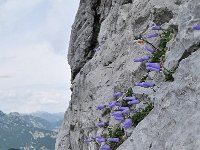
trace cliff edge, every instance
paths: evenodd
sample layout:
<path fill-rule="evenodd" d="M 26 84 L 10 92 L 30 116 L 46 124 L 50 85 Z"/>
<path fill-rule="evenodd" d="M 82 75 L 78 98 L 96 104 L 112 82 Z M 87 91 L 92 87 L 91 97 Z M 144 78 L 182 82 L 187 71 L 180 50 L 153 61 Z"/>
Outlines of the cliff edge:
<path fill-rule="evenodd" d="M 136 124 L 126 131 L 123 130 L 123 134 L 120 138 L 120 144 L 111 145 L 111 149 L 124 150 L 196 150 L 200 149 L 200 69 L 200 31 L 197 26 L 200 25 L 200 0 L 97 0 L 80 0 L 80 5 L 72 28 L 71 37 L 68 54 L 68 61 L 71 67 L 72 75 L 71 80 L 72 84 L 71 88 L 72 92 L 70 104 L 65 114 L 65 118 L 59 133 L 56 144 L 56 150 L 98 150 L 105 142 L 84 142 L 84 140 L 89 139 L 96 135 L 100 135 L 105 138 L 110 135 L 110 130 L 116 130 L 119 126 L 122 131 L 120 122 L 113 119 L 109 113 L 116 110 L 104 108 L 106 110 L 96 110 L 99 105 L 103 104 L 108 105 L 109 102 L 117 100 L 112 95 L 116 92 L 121 92 L 126 94 L 131 91 L 131 96 L 135 96 L 141 101 L 138 105 L 130 106 L 130 110 L 136 110 L 137 112 L 130 112 L 126 117 L 131 117 L 137 114 L 138 110 L 146 111 L 146 104 L 153 106 L 143 118 Z M 148 61 L 159 64 L 160 68 L 156 71 L 146 67 Z M 153 88 L 148 88 L 144 86 L 135 86 L 135 82 L 150 82 L 154 84 Z M 96 124 L 99 121 L 106 122 L 109 129 L 97 127 Z M 148 59 L 136 63 L 137 58 L 144 58 L 144 56 Z M 157 30 L 152 30 L 151 26 L 157 26 Z M 196 29 L 193 25 L 197 25 Z"/>

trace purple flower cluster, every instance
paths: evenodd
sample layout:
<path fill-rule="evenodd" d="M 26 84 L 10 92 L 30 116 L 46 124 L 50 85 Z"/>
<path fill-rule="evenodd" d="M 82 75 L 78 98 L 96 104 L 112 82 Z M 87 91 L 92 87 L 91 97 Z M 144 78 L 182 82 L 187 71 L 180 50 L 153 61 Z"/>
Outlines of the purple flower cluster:
<path fill-rule="evenodd" d="M 95 109 L 100 110 L 107 108 L 111 110 L 111 116 L 114 117 L 115 120 L 121 121 L 121 127 L 125 130 L 126 130 L 132 127 L 134 123 L 133 122 L 129 115 L 130 115 L 130 109 L 131 105 L 135 105 L 140 103 L 140 99 L 139 101 L 135 96 L 126 96 L 124 97 L 122 92 L 117 92 L 113 94 L 115 101 L 112 101 L 108 103 L 108 105 L 101 104 Z M 113 142 L 117 143 L 121 140 L 117 137 L 107 138 L 96 135 L 97 136 L 93 136 L 93 140 L 89 139 L 83 140 L 87 143 L 94 141 L 94 138 L 98 143 L 102 143 L 105 144 L 101 146 L 100 149 L 101 150 L 111 150 L 111 147 L 107 144 L 105 143 L 109 142 Z M 161 68 L 160 64 L 158 63 L 154 63 L 148 62 L 149 58 L 150 60 L 149 56 L 143 56 L 142 58 L 138 58 L 134 59 L 134 62 L 142 62 L 147 61 L 146 66 L 146 69 L 150 71 L 155 71 L 159 72 Z M 146 88 L 153 87 L 155 86 L 155 84 L 151 82 L 146 81 L 144 82 L 139 82 L 135 83 L 135 86 L 138 86 Z M 99 121 L 101 122 L 96 123 L 96 126 L 101 127 L 106 127 L 107 125 L 107 123 L 103 122 Z M 147 35 L 146 34 L 146 38 L 153 38 L 158 36 L 158 34 L 156 33 L 152 33 Z M 157 49 L 150 43 L 149 44 L 155 48 L 153 49 L 152 47 L 145 47 L 146 50 L 152 53 L 154 53 L 154 49 Z M 161 30 L 161 27 L 159 26 L 152 26 L 151 29 L 154 30 Z M 192 27 L 193 29 L 198 30 L 200 29 L 200 25 L 197 25 Z M 124 105 L 124 103 L 129 105 L 127 106 L 129 107 L 122 107 L 128 105 Z M 121 101 L 123 100 L 123 103 Z"/>

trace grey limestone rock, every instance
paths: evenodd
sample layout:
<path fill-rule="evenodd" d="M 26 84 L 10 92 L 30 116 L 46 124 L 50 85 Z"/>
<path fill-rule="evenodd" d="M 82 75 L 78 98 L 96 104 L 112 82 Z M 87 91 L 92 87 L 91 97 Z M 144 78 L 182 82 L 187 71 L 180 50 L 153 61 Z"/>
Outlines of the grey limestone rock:
<path fill-rule="evenodd" d="M 131 0 L 81 0 L 78 12 L 72 30 L 68 56 L 69 63 L 72 70 L 72 84 L 71 88 L 72 92 L 70 105 L 65 114 L 65 118 L 59 133 L 56 144 L 56 150 L 96 150 L 100 147 L 94 143 L 84 143 L 84 139 L 88 138 L 102 132 L 103 131 L 94 125 L 102 114 L 95 108 L 100 104 L 106 104 L 113 100 L 112 93 L 119 91 L 125 92 L 130 87 L 132 87 L 135 95 L 140 96 L 145 93 L 147 99 L 154 102 L 154 108 L 147 117 L 143 120 L 134 128 L 130 129 L 131 136 L 116 150 L 196 150 L 200 149 L 200 106 L 199 102 L 200 96 L 200 71 L 199 67 L 200 55 L 200 31 L 195 31 L 191 29 L 192 24 L 200 23 L 200 4 L 199 0 Z M 134 87 L 134 83 L 139 81 L 147 72 L 143 63 L 134 63 L 133 59 L 146 55 L 151 56 L 150 53 L 144 50 L 144 45 L 140 44 L 135 41 L 135 36 L 144 35 L 154 32 L 149 30 L 149 27 L 156 24 L 160 25 L 164 28 L 171 28 L 175 31 L 173 37 L 167 44 L 168 49 L 163 63 L 165 68 L 175 70 L 173 82 L 166 82 L 165 77 L 163 73 L 150 73 L 149 77 L 156 85 L 155 92 L 150 89 L 146 89 L 138 87 Z M 117 124 L 109 115 L 103 118 L 104 121 L 109 121 L 109 125 L 113 125 Z M 158 46 L 159 38 L 148 40 Z"/>

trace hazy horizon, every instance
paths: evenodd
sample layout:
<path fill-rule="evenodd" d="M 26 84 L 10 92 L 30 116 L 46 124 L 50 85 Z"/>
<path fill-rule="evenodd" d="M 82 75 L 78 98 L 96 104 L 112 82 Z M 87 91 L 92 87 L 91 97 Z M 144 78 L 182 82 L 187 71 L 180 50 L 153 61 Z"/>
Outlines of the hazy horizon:
<path fill-rule="evenodd" d="M 60 0 L 55 1 L 53 0 L 36 0 L 32 1 L 22 0 L 0 0 L 0 80 L 0 110 L 6 113 L 12 112 L 27 113 L 39 111 L 43 111 L 51 113 L 66 112 L 71 93 L 70 88 L 71 85 L 70 80 L 71 77 L 70 68 L 67 62 L 67 52 L 71 29 L 79 4 L 79 0 L 72 1 Z"/>

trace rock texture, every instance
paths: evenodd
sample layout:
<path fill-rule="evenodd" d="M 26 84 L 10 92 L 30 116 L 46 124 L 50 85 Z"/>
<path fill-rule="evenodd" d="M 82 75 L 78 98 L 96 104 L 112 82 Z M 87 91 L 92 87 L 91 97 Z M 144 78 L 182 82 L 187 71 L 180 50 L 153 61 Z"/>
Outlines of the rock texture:
<path fill-rule="evenodd" d="M 56 144 L 56 150 L 98 150 L 97 145 L 93 143 L 87 144 L 82 141 L 87 138 L 101 131 L 94 125 L 101 114 L 96 110 L 96 106 L 102 103 L 105 104 L 112 100 L 112 93 L 118 91 L 126 91 L 128 87 L 133 87 L 135 94 L 145 94 L 154 104 L 154 108 L 146 118 L 135 128 L 131 130 L 131 136 L 117 149 L 120 150 L 184 150 L 195 150 L 200 149 L 200 105 L 199 101 L 200 97 L 200 71 L 199 67 L 200 55 L 200 31 L 195 31 L 191 29 L 192 24 L 200 23 L 200 0 L 103 0 L 81 0 L 78 12 L 72 30 L 68 58 L 72 71 L 72 93 L 70 105 L 65 114 L 65 120 L 59 133 Z M 163 61 L 165 69 L 175 69 L 174 78 L 174 82 L 166 82 L 165 77 L 162 72 L 150 74 L 157 86 L 156 92 L 150 89 L 145 89 L 132 86 L 133 84 L 141 79 L 147 73 L 143 63 L 134 63 L 132 59 L 151 54 L 144 50 L 144 46 L 134 41 L 135 37 L 141 34 L 145 35 L 152 32 L 148 28 L 153 25 L 162 25 L 163 28 L 172 28 L 174 31 L 173 39 L 167 44 L 168 50 Z M 159 38 L 149 40 L 156 45 L 159 43 Z M 108 116 L 105 120 L 114 123 Z"/>

